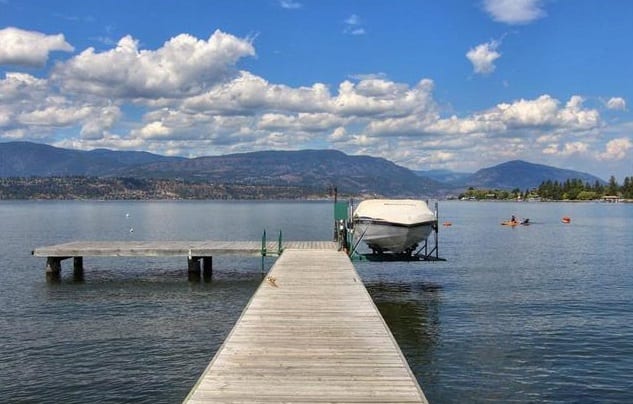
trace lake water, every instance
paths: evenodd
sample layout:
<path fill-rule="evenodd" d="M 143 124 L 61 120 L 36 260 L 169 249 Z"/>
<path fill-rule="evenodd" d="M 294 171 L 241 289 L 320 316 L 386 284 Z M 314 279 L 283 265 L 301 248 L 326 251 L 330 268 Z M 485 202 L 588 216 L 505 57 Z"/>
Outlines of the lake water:
<path fill-rule="evenodd" d="M 451 222 L 453 226 L 440 228 L 440 255 L 448 261 L 428 263 L 354 263 L 405 354 L 430 403 L 550 402 L 617 403 L 633 401 L 633 204 L 508 203 L 440 202 L 440 222 Z M 47 283 L 44 275 L 45 259 L 31 256 L 32 248 L 75 240 L 259 240 L 264 228 L 273 240 L 281 228 L 285 239 L 306 240 L 330 239 L 332 232 L 332 204 L 321 202 L 113 202 L 79 201 L 47 202 L 0 202 L 0 402 L 74 403 L 96 402 L 177 403 L 185 397 L 232 327 L 262 278 L 259 258 L 214 257 L 214 277 L 211 283 L 188 283 L 185 258 L 85 258 L 85 281 L 73 281 L 71 263 L 65 262 L 61 283 Z M 498 225 L 513 214 L 531 219 L 533 225 L 513 228 Z M 561 224 L 561 216 L 571 216 L 571 224 Z M 274 263 L 274 258 L 266 259 L 266 269 Z"/>

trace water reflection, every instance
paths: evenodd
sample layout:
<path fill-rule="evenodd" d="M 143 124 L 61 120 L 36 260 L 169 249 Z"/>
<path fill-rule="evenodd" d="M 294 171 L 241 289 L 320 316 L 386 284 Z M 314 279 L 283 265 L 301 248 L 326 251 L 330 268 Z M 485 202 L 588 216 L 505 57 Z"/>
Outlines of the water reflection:
<path fill-rule="evenodd" d="M 434 362 L 434 353 L 440 342 L 441 331 L 440 312 L 442 286 L 434 283 L 415 281 L 386 282 L 382 281 L 365 284 L 369 292 L 417 377 L 429 382 L 433 375 L 423 374 L 421 365 L 425 364 L 428 370 L 428 363 Z"/>
<path fill-rule="evenodd" d="M 19 330 L 23 330 L 9 347 L 14 349 L 26 344 L 25 356 L 34 357 L 27 362 L 19 358 L 9 361 L 8 367 L 30 372 L 43 369 L 49 379 L 63 374 L 65 384 L 52 389 L 37 385 L 17 389 L 18 385 L 10 386 L 13 391 L 19 391 L 18 399 L 54 402 L 181 402 L 226 336 L 261 280 L 259 268 L 233 269 L 226 265 L 219 265 L 212 282 L 187 282 L 182 262 L 176 262 L 174 267 L 143 267 L 137 260 L 134 267 L 119 267 L 114 259 L 101 262 L 91 261 L 93 267 L 86 270 L 86 282 L 74 284 L 72 271 L 66 271 L 61 282 L 53 284 L 42 281 L 39 300 L 47 304 L 29 308 L 27 316 L 21 316 Z M 132 384 L 142 386 L 143 392 L 135 392 Z M 82 397 L 72 397 L 73 391 L 81 391 Z M 44 384 L 50 386 L 48 379 Z"/>

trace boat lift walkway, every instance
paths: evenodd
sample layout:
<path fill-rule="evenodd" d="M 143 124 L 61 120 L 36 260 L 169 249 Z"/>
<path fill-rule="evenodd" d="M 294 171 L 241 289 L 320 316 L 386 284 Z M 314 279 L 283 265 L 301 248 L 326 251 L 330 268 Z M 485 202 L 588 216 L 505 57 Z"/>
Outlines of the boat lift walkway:
<path fill-rule="evenodd" d="M 186 403 L 269 403 L 273 402 L 384 403 L 427 403 L 426 399 L 396 342 L 376 307 L 347 255 L 335 248 L 315 249 L 293 249 L 287 246 L 259 287 L 226 340 L 185 400 Z"/>

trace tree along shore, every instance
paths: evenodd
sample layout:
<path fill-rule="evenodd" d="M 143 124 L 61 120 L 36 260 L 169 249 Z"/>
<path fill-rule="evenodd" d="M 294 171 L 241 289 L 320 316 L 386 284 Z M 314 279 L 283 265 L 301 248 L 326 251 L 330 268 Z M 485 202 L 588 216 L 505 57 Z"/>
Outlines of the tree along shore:
<path fill-rule="evenodd" d="M 459 195 L 459 199 L 470 199 L 483 200 L 487 199 L 504 200 L 528 200 L 533 199 L 559 201 L 565 200 L 580 201 L 598 200 L 608 197 L 613 197 L 616 199 L 633 200 L 633 177 L 626 177 L 622 186 L 618 183 L 613 175 L 606 185 L 599 182 L 593 184 L 585 183 L 578 179 L 571 179 L 564 182 L 552 181 L 551 180 L 545 181 L 537 188 L 522 191 L 516 188 L 511 191 L 494 189 L 478 189 L 471 187 L 466 191 Z"/>

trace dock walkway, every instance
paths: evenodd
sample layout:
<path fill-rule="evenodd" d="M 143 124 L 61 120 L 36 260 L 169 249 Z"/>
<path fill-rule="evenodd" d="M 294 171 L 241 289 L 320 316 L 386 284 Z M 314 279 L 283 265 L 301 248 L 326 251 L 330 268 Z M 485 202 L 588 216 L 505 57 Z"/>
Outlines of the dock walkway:
<path fill-rule="evenodd" d="M 269 403 L 273 402 L 384 403 L 427 403 L 426 399 L 398 346 L 346 254 L 335 249 L 296 249 L 286 248 L 253 296 L 230 334 L 185 400 L 188 403 Z"/>

